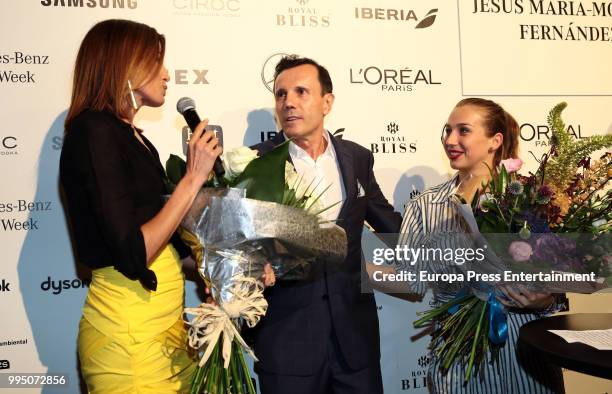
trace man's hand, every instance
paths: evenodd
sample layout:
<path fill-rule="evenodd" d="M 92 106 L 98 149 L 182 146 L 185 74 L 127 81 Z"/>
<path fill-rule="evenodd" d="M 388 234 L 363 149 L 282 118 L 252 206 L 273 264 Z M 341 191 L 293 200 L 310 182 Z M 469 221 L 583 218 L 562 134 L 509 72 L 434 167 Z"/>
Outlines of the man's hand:
<path fill-rule="evenodd" d="M 274 286 L 275 282 L 275 275 L 270 263 L 266 263 L 264 267 L 264 274 L 262 274 L 261 279 L 264 284 L 264 287 L 269 287 Z"/>

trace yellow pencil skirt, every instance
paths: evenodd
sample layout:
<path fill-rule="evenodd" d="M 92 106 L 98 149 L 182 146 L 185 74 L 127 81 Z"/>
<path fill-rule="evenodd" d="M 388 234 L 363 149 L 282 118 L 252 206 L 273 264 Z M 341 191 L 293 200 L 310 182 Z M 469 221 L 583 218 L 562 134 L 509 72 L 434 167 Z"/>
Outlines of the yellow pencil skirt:
<path fill-rule="evenodd" d="M 111 267 L 94 270 L 90 287 L 79 328 L 78 349 L 82 375 L 87 385 L 88 393 L 175 393 L 188 392 L 196 363 L 193 353 L 188 351 L 185 325 L 182 319 L 184 296 L 184 280 L 179 259 L 175 249 L 168 245 L 150 267 L 157 275 L 158 287 L 156 292 L 145 290 L 139 282 L 130 280 Z"/>

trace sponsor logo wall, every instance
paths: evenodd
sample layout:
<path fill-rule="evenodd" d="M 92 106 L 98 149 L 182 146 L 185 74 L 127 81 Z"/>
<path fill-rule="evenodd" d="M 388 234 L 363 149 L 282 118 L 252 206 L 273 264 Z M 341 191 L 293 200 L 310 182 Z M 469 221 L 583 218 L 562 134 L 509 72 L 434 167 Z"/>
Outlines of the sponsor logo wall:
<path fill-rule="evenodd" d="M 184 154 L 185 124 L 174 108 L 179 97 L 194 97 L 201 117 L 208 117 L 228 148 L 261 142 L 277 135 L 272 93 L 274 66 L 283 54 L 297 53 L 317 59 L 331 71 L 336 101 L 325 125 L 333 135 L 359 143 L 374 153 L 376 177 L 385 195 L 400 212 L 408 200 L 452 174 L 440 145 L 440 132 L 454 104 L 466 95 L 483 95 L 499 102 L 520 122 L 522 156 L 532 170 L 549 145 L 550 132 L 546 124 L 547 111 L 560 101 L 569 101 L 564 122 L 576 139 L 611 130 L 609 111 L 612 100 L 610 33 L 611 2 L 492 0 L 433 0 L 426 3 L 414 0 L 357 1 L 283 0 L 43 0 L 1 3 L 0 12 L 7 17 L 0 25 L 0 91 L 3 125 L 0 135 L 0 170 L 4 186 L 0 192 L 0 238 L 4 261 L 0 270 L 0 310 L 9 311 L 0 334 L 0 369 L 23 372 L 69 373 L 69 393 L 80 392 L 77 369 L 76 338 L 81 309 L 91 279 L 87 270 L 75 263 L 57 185 L 59 155 L 63 140 L 63 125 L 70 96 L 71 72 L 81 38 L 95 22 L 109 18 L 127 18 L 150 24 L 167 37 L 166 65 L 171 78 L 166 105 L 158 109 L 143 108 L 136 121 L 157 147 L 163 162 L 170 153 Z M 427 393 L 428 339 L 411 328 L 417 312 L 427 308 L 429 300 L 412 303 L 377 293 L 380 320 L 383 379 L 387 393 Z M 187 282 L 186 305 L 197 305 L 202 289 L 195 275 Z"/>

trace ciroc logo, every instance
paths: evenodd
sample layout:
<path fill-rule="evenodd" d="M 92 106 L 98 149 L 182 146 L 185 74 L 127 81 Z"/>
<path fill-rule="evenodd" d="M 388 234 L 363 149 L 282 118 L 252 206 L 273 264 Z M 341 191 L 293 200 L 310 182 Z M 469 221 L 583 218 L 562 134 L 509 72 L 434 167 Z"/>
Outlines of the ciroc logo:
<path fill-rule="evenodd" d="M 236 17 L 240 15 L 241 4 L 239 0 L 205 0 L 201 1 L 197 0 L 172 0 L 172 5 L 176 11 L 174 12 L 177 15 L 209 16 L 215 17 L 219 16 L 224 17 Z"/>
<path fill-rule="evenodd" d="M 52 280 L 49 275 L 47 279 L 41 283 L 41 290 L 45 292 L 51 290 L 53 295 L 57 295 L 61 294 L 63 290 L 78 289 L 89 287 L 91 280 L 87 279 L 82 280 L 77 278 L 72 279 L 56 280 Z"/>
<path fill-rule="evenodd" d="M 17 146 L 18 148 L 18 142 L 16 137 L 12 136 L 0 136 L 0 156 L 18 155 Z"/>

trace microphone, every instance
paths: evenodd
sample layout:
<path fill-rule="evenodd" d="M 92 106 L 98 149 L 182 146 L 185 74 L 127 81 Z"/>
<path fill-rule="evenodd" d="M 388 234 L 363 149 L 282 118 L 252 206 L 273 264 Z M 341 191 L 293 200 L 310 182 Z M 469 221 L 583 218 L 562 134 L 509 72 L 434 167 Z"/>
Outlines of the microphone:
<path fill-rule="evenodd" d="M 185 119 L 188 125 L 192 132 L 194 131 L 196 127 L 201 121 L 195 109 L 195 102 L 192 98 L 184 97 L 179 99 L 177 103 L 177 110 Z M 224 177 L 225 171 L 221 160 L 218 156 L 214 163 L 213 170 L 218 180 Z"/>

